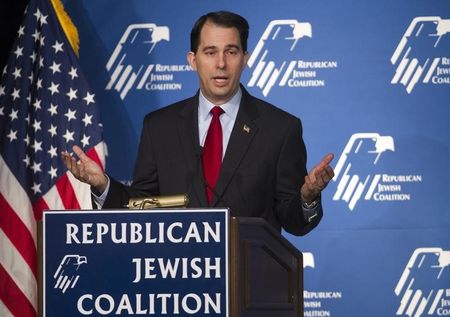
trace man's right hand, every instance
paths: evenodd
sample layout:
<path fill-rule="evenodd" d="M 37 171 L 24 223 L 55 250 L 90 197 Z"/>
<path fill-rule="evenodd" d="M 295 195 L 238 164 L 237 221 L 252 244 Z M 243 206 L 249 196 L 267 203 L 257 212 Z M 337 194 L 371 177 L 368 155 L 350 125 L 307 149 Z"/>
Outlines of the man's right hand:
<path fill-rule="evenodd" d="M 108 180 L 101 167 L 93 160 L 88 157 L 80 147 L 75 145 L 73 146 L 73 150 L 76 155 L 79 159 L 78 161 L 73 157 L 66 151 L 62 152 L 61 155 L 63 162 L 70 172 L 79 180 L 90 185 L 99 193 L 103 193 L 107 186 Z"/>

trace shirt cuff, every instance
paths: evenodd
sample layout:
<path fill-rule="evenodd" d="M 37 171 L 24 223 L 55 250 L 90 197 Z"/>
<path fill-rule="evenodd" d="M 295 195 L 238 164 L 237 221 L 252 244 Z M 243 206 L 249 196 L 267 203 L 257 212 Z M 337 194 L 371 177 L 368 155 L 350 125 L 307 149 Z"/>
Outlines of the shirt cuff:
<path fill-rule="evenodd" d="M 105 201 L 109 191 L 110 185 L 110 181 L 109 177 L 105 174 L 105 175 L 107 179 L 107 184 L 106 188 L 103 193 L 102 192 L 99 196 L 91 190 L 91 195 L 92 193 L 93 200 L 96 205 L 98 209 L 102 209 L 102 207 Z"/>
<path fill-rule="evenodd" d="M 314 202 L 314 203 L 309 204 L 311 205 L 310 208 L 307 204 L 301 203 L 303 215 L 305 220 L 307 223 L 311 223 L 318 215 L 318 209 L 320 204 L 320 200 L 321 198 L 319 193 L 319 195 Z"/>
<path fill-rule="evenodd" d="M 311 223 L 318 215 L 317 208 L 318 210 L 318 205 L 317 205 L 313 208 L 304 208 L 302 205 L 302 210 L 304 218 L 307 223 Z"/>

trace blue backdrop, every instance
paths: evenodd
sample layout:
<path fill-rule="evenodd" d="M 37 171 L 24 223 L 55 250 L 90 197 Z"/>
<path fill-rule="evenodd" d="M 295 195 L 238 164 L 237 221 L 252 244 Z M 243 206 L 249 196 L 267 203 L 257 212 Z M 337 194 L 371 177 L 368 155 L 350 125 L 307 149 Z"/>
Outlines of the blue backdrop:
<path fill-rule="evenodd" d="M 241 81 L 251 93 L 272 103 L 301 118 L 308 152 L 308 169 L 329 152 L 334 152 L 336 176 L 323 195 L 325 214 L 320 226 L 305 237 L 286 237 L 305 254 L 305 316 L 450 316 L 450 142 L 450 4 L 449 0 L 301 1 L 204 1 L 84 0 L 66 2 L 66 8 L 79 29 L 81 43 L 80 58 L 82 66 L 94 89 L 101 110 L 105 139 L 108 147 L 107 170 L 114 177 L 125 182 L 130 181 L 143 118 L 146 113 L 194 94 L 198 86 L 197 75 L 187 66 L 186 55 L 189 49 L 189 33 L 194 21 L 205 12 L 222 9 L 234 11 L 246 17 L 250 24 L 249 52 L 254 52 Z"/>

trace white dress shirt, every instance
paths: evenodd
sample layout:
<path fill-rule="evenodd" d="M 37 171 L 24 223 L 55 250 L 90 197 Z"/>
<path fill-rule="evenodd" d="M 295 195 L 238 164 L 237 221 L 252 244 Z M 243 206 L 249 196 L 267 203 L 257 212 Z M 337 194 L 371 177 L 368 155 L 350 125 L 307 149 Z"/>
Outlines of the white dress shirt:
<path fill-rule="evenodd" d="M 231 134 L 237 115 L 242 95 L 240 87 L 238 91 L 227 103 L 220 105 L 215 105 L 209 101 L 205 98 L 201 91 L 199 97 L 198 122 L 199 128 L 199 144 L 203 147 L 212 118 L 211 109 L 216 106 L 219 106 L 224 112 L 219 118 L 222 127 L 223 143 L 223 147 L 222 160 L 224 156 Z"/>

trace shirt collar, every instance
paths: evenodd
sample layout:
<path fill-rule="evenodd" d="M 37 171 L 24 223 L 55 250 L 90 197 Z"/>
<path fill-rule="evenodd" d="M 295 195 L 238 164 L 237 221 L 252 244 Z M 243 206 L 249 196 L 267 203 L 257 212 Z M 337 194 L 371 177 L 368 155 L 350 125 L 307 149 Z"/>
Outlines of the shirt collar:
<path fill-rule="evenodd" d="M 240 86 L 236 93 L 229 101 L 219 106 L 224 110 L 224 114 L 234 121 L 237 116 L 238 111 L 242 96 L 242 92 Z M 215 105 L 208 100 L 206 98 L 200 90 L 199 99 L 199 107 L 198 111 L 200 120 L 206 121 L 209 115 L 211 110 Z"/>

